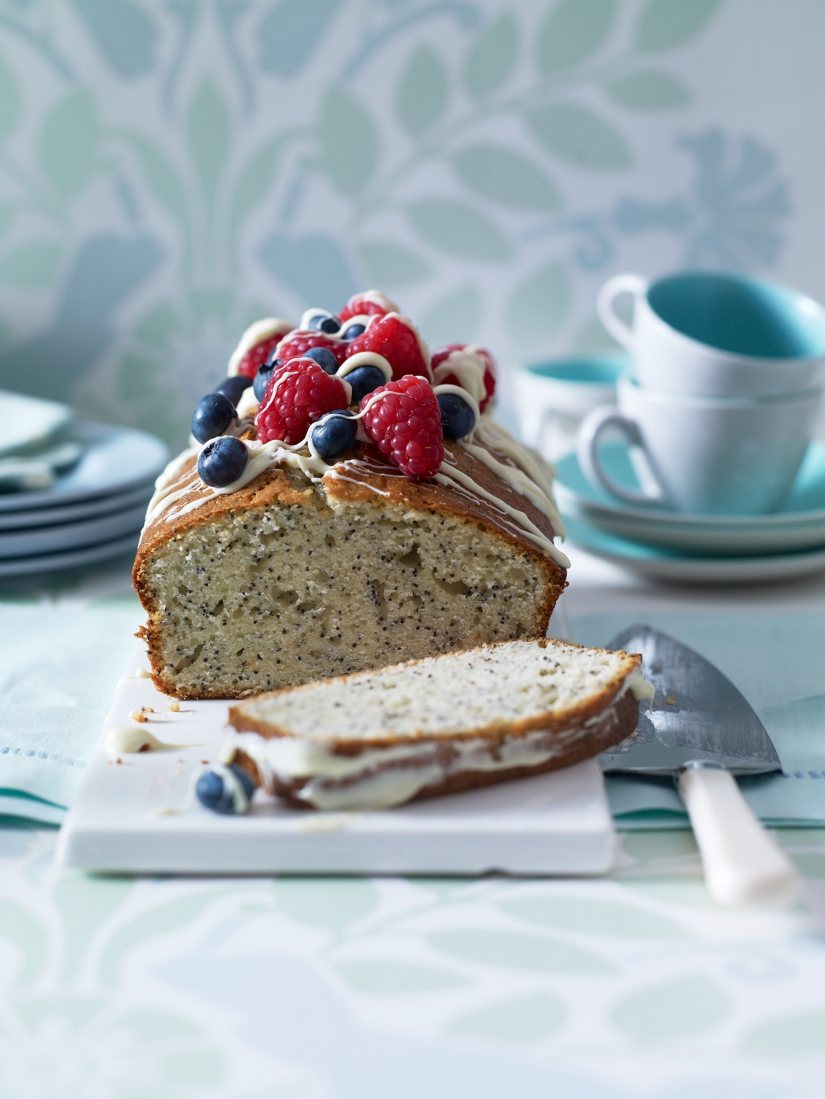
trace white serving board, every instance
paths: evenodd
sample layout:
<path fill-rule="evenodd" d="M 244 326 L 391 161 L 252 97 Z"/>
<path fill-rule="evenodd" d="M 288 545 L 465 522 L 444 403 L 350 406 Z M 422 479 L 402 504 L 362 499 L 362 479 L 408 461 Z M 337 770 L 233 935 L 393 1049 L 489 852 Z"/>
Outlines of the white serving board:
<path fill-rule="evenodd" d="M 180 712 L 169 711 L 171 699 L 157 691 L 150 680 L 135 673 L 119 682 L 104 729 L 129 722 L 130 712 L 149 705 L 156 710 L 145 727 L 160 740 L 180 746 L 164 750 L 108 758 L 102 738 L 92 757 L 80 791 L 61 832 L 57 858 L 63 865 L 93 871 L 148 873 L 293 874 L 435 874 L 476 875 L 494 871 L 523 875 L 590 875 L 608 872 L 614 860 L 615 836 L 601 774 L 595 759 L 555 773 L 379 812 L 345 813 L 294 809 L 258 793 L 247 816 L 221 816 L 202 809 L 193 798 L 194 781 L 207 764 L 217 759 L 229 703 L 221 701 L 180 702 Z"/>

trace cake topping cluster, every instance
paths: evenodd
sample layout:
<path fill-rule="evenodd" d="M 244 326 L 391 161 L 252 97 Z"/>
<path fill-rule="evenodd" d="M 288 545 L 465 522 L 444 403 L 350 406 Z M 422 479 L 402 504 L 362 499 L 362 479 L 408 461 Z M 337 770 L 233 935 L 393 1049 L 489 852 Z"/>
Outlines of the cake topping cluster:
<path fill-rule="evenodd" d="M 338 315 L 322 309 L 307 309 L 297 330 L 278 319 L 261 320 L 248 329 L 230 360 L 230 376 L 199 402 L 192 420 L 192 435 L 204 446 L 198 460 L 198 474 L 206 484 L 226 489 L 244 473 L 246 444 L 238 436 L 246 425 L 237 411 L 240 402 L 247 409 L 247 388 L 256 401 L 255 428 L 259 444 L 281 443 L 291 451 L 304 446 L 314 458 L 333 463 L 360 441 L 370 442 L 410 479 L 429 479 L 438 474 L 445 456 L 443 439 L 466 439 L 476 428 L 480 414 L 490 406 L 495 390 L 495 364 L 486 350 L 461 344 L 450 344 L 432 355 L 414 325 L 379 291 L 370 291 L 352 297 Z"/>

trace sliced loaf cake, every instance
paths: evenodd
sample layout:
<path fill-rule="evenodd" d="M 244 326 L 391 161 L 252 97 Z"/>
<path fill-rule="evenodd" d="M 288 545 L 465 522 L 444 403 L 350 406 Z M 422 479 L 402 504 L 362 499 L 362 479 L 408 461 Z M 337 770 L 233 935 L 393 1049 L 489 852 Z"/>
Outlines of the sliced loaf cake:
<path fill-rule="evenodd" d="M 640 656 L 548 640 L 504 642 L 260 695 L 232 707 L 223 761 L 241 766 L 258 785 L 292 803 L 323 809 L 364 809 L 394 806 L 413 799 L 451 793 L 564 767 L 595 755 L 633 733 L 638 717 L 638 699 L 653 694 L 641 674 Z"/>

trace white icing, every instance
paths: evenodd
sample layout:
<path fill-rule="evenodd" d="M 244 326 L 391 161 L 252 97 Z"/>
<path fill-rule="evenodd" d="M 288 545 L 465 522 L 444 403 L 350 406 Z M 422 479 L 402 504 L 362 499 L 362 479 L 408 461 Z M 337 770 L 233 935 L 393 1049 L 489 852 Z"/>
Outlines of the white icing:
<path fill-rule="evenodd" d="M 383 373 L 386 381 L 392 380 L 392 367 L 385 357 L 373 352 L 360 352 L 347 358 L 338 368 L 336 376 L 343 378 L 354 370 L 364 366 L 375 366 Z"/>
<path fill-rule="evenodd" d="M 433 385 L 438 385 L 447 377 L 452 375 L 458 378 L 460 386 L 470 394 L 478 403 L 482 402 L 486 395 L 486 389 L 484 383 L 484 377 L 486 364 L 484 359 L 478 353 L 476 346 L 471 345 L 463 349 L 451 352 L 447 359 L 433 370 Z"/>
<path fill-rule="evenodd" d="M 348 309 L 353 303 L 367 301 L 379 306 L 386 313 L 395 312 L 399 312 L 399 307 L 390 299 L 380 291 L 374 289 L 353 295 L 347 302 Z"/>
<path fill-rule="evenodd" d="M 281 318 L 269 317 L 257 321 L 250 325 L 242 334 L 238 344 L 229 359 L 227 373 L 231 376 L 237 374 L 240 363 L 243 358 L 253 347 L 279 333 L 285 334 L 293 329 L 293 324 Z"/>
<path fill-rule="evenodd" d="M 479 497 L 487 501 L 498 511 L 513 519 L 523 535 L 532 541 L 556 561 L 564 569 L 571 567 L 569 560 L 525 513 L 503 500 L 496 494 L 489 491 L 445 459 L 434 479 L 438 482 Z"/>
<path fill-rule="evenodd" d="M 111 725 L 104 734 L 104 744 L 106 752 L 113 755 L 138 753 L 146 751 L 173 750 L 182 746 L 161 741 L 145 727 L 145 723 L 134 723 L 130 725 Z"/>

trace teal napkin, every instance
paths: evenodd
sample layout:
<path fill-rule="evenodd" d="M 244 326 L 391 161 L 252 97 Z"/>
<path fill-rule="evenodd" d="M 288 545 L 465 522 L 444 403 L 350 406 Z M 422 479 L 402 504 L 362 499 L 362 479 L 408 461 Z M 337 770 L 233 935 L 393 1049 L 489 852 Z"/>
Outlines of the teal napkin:
<path fill-rule="evenodd" d="M 740 780 L 745 796 L 758 816 L 773 826 L 825 825 L 825 616 L 821 613 L 770 614 L 744 611 L 713 614 L 685 612 L 640 614 L 636 620 L 661 629 L 696 649 L 730 678 L 757 712 L 773 741 L 784 767 L 781 774 Z M 680 799 L 670 781 L 610 775 L 607 782 L 612 811 L 621 828 L 684 827 L 687 821 Z M 571 636 L 584 644 L 603 645 L 632 623 L 627 614 L 603 614 L 574 617 Z"/>
<path fill-rule="evenodd" d="M 94 600 L 68 598 L 57 601 L 0 602 L 0 815 L 21 817 L 52 824 L 60 822 L 76 794 L 89 755 L 99 737 L 117 680 L 128 670 L 127 663 L 135 643 L 132 637 L 143 616 L 135 597 Z"/>

